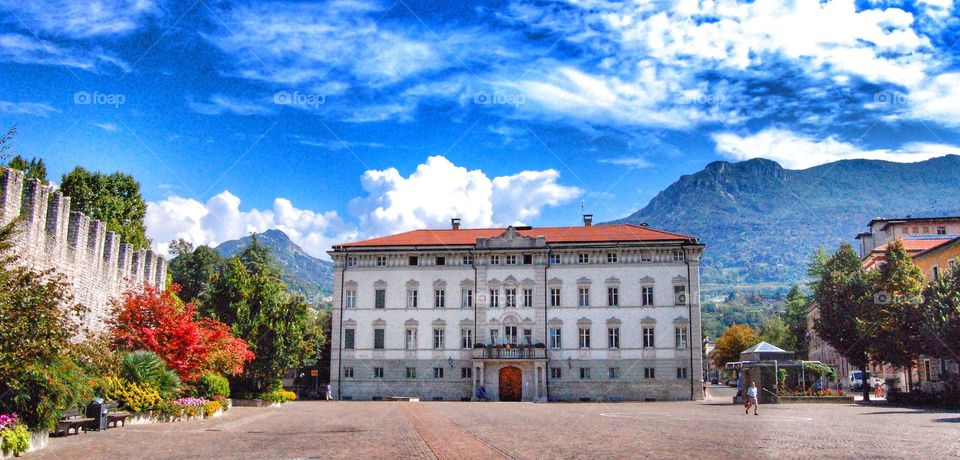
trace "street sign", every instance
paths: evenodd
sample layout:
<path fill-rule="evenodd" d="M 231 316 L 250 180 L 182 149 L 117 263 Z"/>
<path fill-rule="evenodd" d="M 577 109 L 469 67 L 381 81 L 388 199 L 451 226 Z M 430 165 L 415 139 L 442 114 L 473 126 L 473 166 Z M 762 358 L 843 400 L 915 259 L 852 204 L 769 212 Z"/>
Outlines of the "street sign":
<path fill-rule="evenodd" d="M 318 370 L 311 370 L 311 377 L 317 377 L 318 375 Z"/>

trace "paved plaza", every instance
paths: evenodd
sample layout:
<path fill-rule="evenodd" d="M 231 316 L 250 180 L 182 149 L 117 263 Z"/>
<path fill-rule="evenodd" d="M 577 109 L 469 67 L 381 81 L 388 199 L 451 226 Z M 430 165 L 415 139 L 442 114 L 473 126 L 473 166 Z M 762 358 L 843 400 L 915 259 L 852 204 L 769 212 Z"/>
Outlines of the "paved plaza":
<path fill-rule="evenodd" d="M 541 404 L 527 403 L 399 402 L 292 402 L 280 408 L 235 408 L 221 418 L 171 424 L 141 425 L 51 440 L 46 450 L 24 455 L 26 459 L 107 458 L 175 459 L 184 458 L 283 458 L 615 458 L 638 457 L 704 458 L 831 457 L 906 457 L 943 458 L 960 456 L 960 413 L 855 405 L 762 405 L 759 416 L 744 415 L 742 407 L 714 402 L 599 403 Z"/>

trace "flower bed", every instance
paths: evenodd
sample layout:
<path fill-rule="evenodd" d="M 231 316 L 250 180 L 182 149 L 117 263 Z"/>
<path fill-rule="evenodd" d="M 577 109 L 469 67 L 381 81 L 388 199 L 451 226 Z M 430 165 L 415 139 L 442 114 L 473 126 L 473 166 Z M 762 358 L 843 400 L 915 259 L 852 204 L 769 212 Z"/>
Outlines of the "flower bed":
<path fill-rule="evenodd" d="M 45 431 L 33 432 L 28 431 L 24 425 L 20 423 L 16 414 L 0 414 L 0 458 L 5 459 L 16 457 L 23 453 L 30 452 L 42 449 L 46 446 L 49 432 Z"/>
<path fill-rule="evenodd" d="M 779 403 L 838 403 L 843 404 L 850 403 L 854 403 L 854 396 L 834 396 L 781 396 L 777 399 Z"/>

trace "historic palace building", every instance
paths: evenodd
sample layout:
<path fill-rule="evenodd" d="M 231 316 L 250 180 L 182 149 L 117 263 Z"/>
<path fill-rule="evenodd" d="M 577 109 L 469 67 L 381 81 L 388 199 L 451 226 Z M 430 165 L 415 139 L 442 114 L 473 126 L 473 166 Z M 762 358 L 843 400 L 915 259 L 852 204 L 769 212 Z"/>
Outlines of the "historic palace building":
<path fill-rule="evenodd" d="M 699 260 L 704 247 L 696 238 L 629 224 L 591 226 L 592 216 L 585 216 L 583 226 L 542 228 L 520 227 L 473 229 L 460 228 L 459 219 L 452 219 L 452 228 L 420 230 L 335 246 L 330 253 L 335 265 L 331 381 L 337 398 L 360 400 L 412 397 L 428 400 L 470 400 L 482 390 L 486 399 L 508 401 L 690 400 L 702 398 L 701 317 L 699 295 Z"/>

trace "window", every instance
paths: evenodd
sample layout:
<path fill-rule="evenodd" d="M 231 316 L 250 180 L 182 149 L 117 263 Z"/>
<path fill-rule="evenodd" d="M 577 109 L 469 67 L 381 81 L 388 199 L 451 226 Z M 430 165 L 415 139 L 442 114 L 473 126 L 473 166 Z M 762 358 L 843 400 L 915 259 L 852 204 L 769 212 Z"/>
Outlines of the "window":
<path fill-rule="evenodd" d="M 617 263 L 618 261 L 618 254 L 616 253 L 607 253 L 607 262 L 610 263 Z"/>
<path fill-rule="evenodd" d="M 608 287 L 608 306 L 619 306 L 619 289 L 616 287 Z"/>
<path fill-rule="evenodd" d="M 578 263 L 581 264 L 588 264 L 589 262 L 589 254 L 585 253 L 579 253 L 578 256 Z"/>
<path fill-rule="evenodd" d="M 497 345 L 499 342 L 499 331 L 496 329 L 490 329 L 489 332 L 489 344 L 492 345 Z"/>
<path fill-rule="evenodd" d="M 504 326 L 504 338 L 506 343 L 517 345 L 517 326 Z"/>
<path fill-rule="evenodd" d="M 348 257 L 347 260 L 347 266 L 349 267 L 353 267 L 357 265 L 357 259 L 354 257 Z"/>
<path fill-rule="evenodd" d="M 524 343 L 527 345 L 532 345 L 533 341 L 532 336 L 532 330 L 530 329 L 524 329 L 523 332 L 524 339 Z"/>
<path fill-rule="evenodd" d="M 498 255 L 491 255 L 490 258 L 490 264 L 493 265 L 499 265 L 500 263 L 500 256 Z"/>
<path fill-rule="evenodd" d="M 505 264 L 508 265 L 516 265 L 517 263 L 517 256 L 515 255 L 509 255 L 505 256 Z"/>
<path fill-rule="evenodd" d="M 641 289 L 641 306 L 654 306 L 654 291 L 652 286 L 643 286 Z"/>
<path fill-rule="evenodd" d="M 673 253 L 673 261 L 676 262 L 682 262 L 686 259 L 685 258 L 683 250 L 674 250 Z"/>
<path fill-rule="evenodd" d="M 675 305 L 686 305 L 687 301 L 686 291 L 684 285 L 675 285 L 674 288 Z"/>
<path fill-rule="evenodd" d="M 922 233 L 925 234 L 929 234 L 929 227 L 927 226 L 925 226 L 921 229 L 923 230 Z"/>
<path fill-rule="evenodd" d="M 644 262 L 652 262 L 653 258 L 652 253 L 651 251 L 645 251 L 641 252 L 641 261 Z"/>
<path fill-rule="evenodd" d="M 462 293 L 462 300 L 461 304 L 462 308 L 473 308 L 473 290 L 469 289 L 463 289 L 461 295 Z"/>
<path fill-rule="evenodd" d="M 914 234 L 918 234 L 919 232 L 919 227 L 913 227 L 913 232 Z"/>
<path fill-rule="evenodd" d="M 411 289 L 407 290 L 406 305 L 407 308 L 418 308 L 418 291 Z"/>
<path fill-rule="evenodd" d="M 493 289 L 491 289 L 490 292 L 489 307 L 491 308 L 495 308 L 499 307 L 499 290 Z"/>
<path fill-rule="evenodd" d="M 655 368 L 650 367 L 646 367 L 645 369 L 644 367 L 644 378 L 647 379 L 655 379 Z"/>
<path fill-rule="evenodd" d="M 373 377 L 381 379 L 384 378 L 384 368 L 382 367 L 374 367 L 373 370 Z"/>
<path fill-rule="evenodd" d="M 408 261 L 408 265 L 412 266 L 416 266 L 419 265 L 419 257 L 417 256 L 409 256 Z"/>
<path fill-rule="evenodd" d="M 683 367 L 678 367 L 676 373 L 677 379 L 687 379 L 688 377 L 688 373 L 687 368 Z"/>
<path fill-rule="evenodd" d="M 433 370 L 433 378 L 436 379 L 443 379 L 444 377 L 444 368 L 440 367 L 434 367 Z"/>
<path fill-rule="evenodd" d="M 412 328 L 410 329 L 406 329 L 405 340 L 405 348 L 408 349 L 413 350 L 417 348 L 417 330 Z"/>
<path fill-rule="evenodd" d="M 385 307 L 386 289 L 377 289 L 375 292 L 375 308 L 380 309 L 384 309 Z"/>
<path fill-rule="evenodd" d="M 557 265 L 561 264 L 561 259 L 559 254 L 550 254 L 549 259 L 549 263 L 552 265 Z"/>
<path fill-rule="evenodd" d="M 580 327 L 579 330 L 579 348 L 586 349 L 590 348 L 590 329 L 587 327 Z"/>
<path fill-rule="evenodd" d="M 462 257 L 462 264 L 465 265 L 473 265 L 474 263 L 474 259 L 472 255 L 467 255 Z"/>
<path fill-rule="evenodd" d="M 561 290 L 558 288 L 550 288 L 550 307 L 561 307 Z"/>
<path fill-rule="evenodd" d="M 590 288 L 579 288 L 578 307 L 588 307 L 590 303 Z"/>
<path fill-rule="evenodd" d="M 437 256 L 435 259 L 435 265 L 440 266 L 445 266 L 446 264 L 446 258 L 443 256 Z"/>
<path fill-rule="evenodd" d="M 416 368 L 414 367 L 407 367 L 406 370 L 406 378 L 409 379 L 416 379 Z"/>
<path fill-rule="evenodd" d="M 549 345 L 551 349 L 558 349 L 562 348 L 562 337 L 561 328 L 557 327 L 553 327 L 549 329 Z"/>
<path fill-rule="evenodd" d="M 952 270 L 956 268 L 956 261 L 955 259 L 952 259 L 948 260 L 948 266 L 950 270 Z"/>
<path fill-rule="evenodd" d="M 433 331 L 433 349 L 444 349 L 445 347 L 444 333 L 444 329 L 436 328 Z"/>
<path fill-rule="evenodd" d="M 462 367 L 461 370 L 461 379 L 471 379 L 473 374 L 472 371 L 472 367 Z"/>
<path fill-rule="evenodd" d="M 932 269 L 932 273 L 934 281 L 935 280 L 939 279 L 939 270 L 937 266 L 933 266 Z"/>
<path fill-rule="evenodd" d="M 580 373 L 580 379 L 583 380 L 589 380 L 591 377 L 591 368 L 582 367 L 579 369 Z"/>
<path fill-rule="evenodd" d="M 374 328 L 374 349 L 385 349 L 384 342 L 385 344 L 384 338 L 385 330 L 381 328 Z"/>
<path fill-rule="evenodd" d="M 516 298 L 516 289 L 505 289 L 506 307 L 517 307 Z"/>
<path fill-rule="evenodd" d="M 642 327 L 642 344 L 643 348 L 655 348 L 655 340 L 654 327 Z"/>
<path fill-rule="evenodd" d="M 938 226 L 937 229 L 937 235 L 946 235 L 947 233 L 946 227 L 944 226 Z"/>
<path fill-rule="evenodd" d="M 550 370 L 550 378 L 553 379 L 561 379 L 562 377 L 562 368 L 558 367 L 551 367 Z"/>
<path fill-rule="evenodd" d="M 687 326 L 677 326 L 675 329 L 675 344 L 677 349 L 683 349 L 687 348 Z"/>
<path fill-rule="evenodd" d="M 523 289 L 523 307 L 533 307 L 533 289 Z"/>
<path fill-rule="evenodd" d="M 612 327 L 608 329 L 608 348 L 613 349 L 618 349 L 620 344 L 620 331 L 619 327 Z"/>
<path fill-rule="evenodd" d="M 608 379 L 613 380 L 619 379 L 620 377 L 620 368 L 616 367 L 610 367 L 612 368 L 608 368 Z"/>
<path fill-rule="evenodd" d="M 354 371 L 353 367 L 345 367 L 343 368 L 344 378 L 353 378 L 354 376 Z"/>
<path fill-rule="evenodd" d="M 440 289 L 435 290 L 434 303 L 434 308 L 445 308 L 445 290 Z"/>
<path fill-rule="evenodd" d="M 346 299 L 346 303 L 345 308 L 352 309 L 356 308 L 356 290 L 347 290 L 345 294 Z"/>
<path fill-rule="evenodd" d="M 466 349 L 473 349 L 473 329 L 463 328 L 461 330 L 461 348 Z"/>
<path fill-rule="evenodd" d="M 377 256 L 376 259 L 376 266 L 381 267 L 386 266 L 387 264 L 386 257 L 384 256 Z"/>
<path fill-rule="evenodd" d="M 344 329 L 344 349 L 355 349 L 355 329 Z"/>
<path fill-rule="evenodd" d="M 533 256 L 529 254 L 525 254 L 524 256 L 523 254 L 523 264 L 525 265 L 529 265 L 533 264 Z"/>

